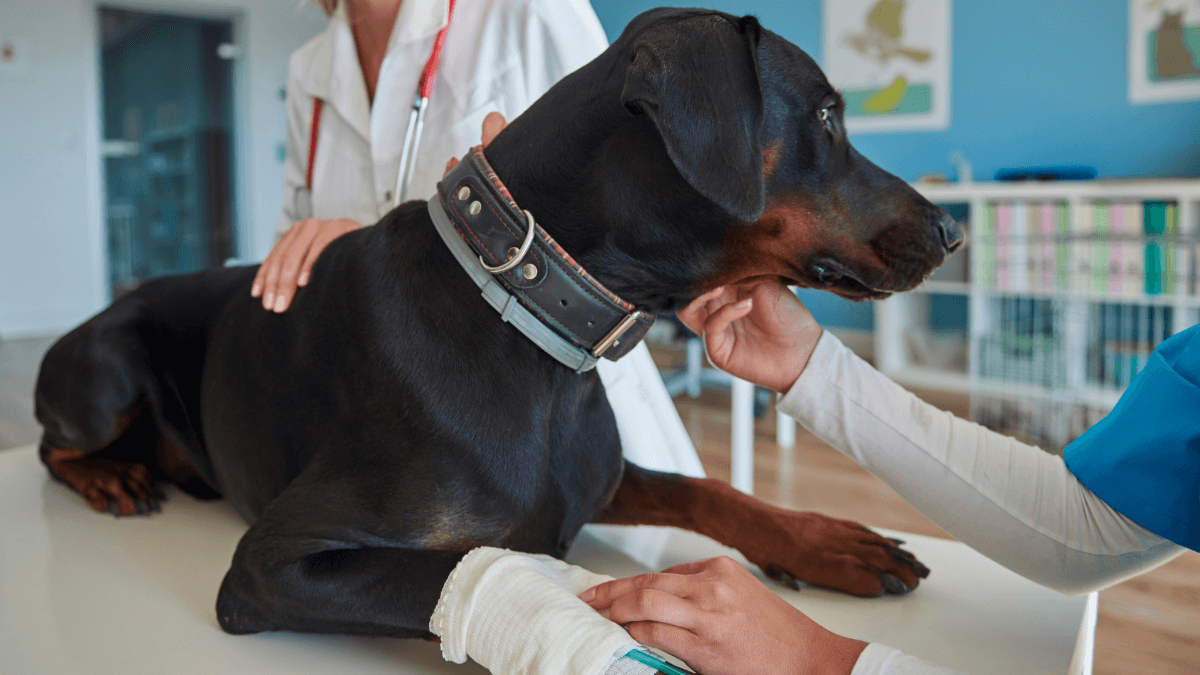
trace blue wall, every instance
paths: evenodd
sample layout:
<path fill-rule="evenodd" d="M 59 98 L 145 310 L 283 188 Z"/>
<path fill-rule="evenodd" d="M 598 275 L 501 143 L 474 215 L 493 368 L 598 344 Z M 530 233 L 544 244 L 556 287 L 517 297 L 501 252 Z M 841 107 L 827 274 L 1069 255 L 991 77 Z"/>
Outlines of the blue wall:
<path fill-rule="evenodd" d="M 1144 176 L 1200 176 L 1200 101 L 1131 106 L 1127 97 L 1127 0 L 1014 0 L 1006 2 L 952 1 L 951 124 L 946 131 L 854 135 L 854 145 L 881 167 L 911 181 L 926 171 L 954 175 L 948 156 L 957 149 L 973 166 L 976 180 L 990 179 L 998 169 L 1066 164 L 1093 166 L 1102 177 Z M 736 14 L 756 14 L 765 26 L 793 42 L 820 61 L 820 0 L 734 0 L 702 2 L 669 2 L 662 0 L 591 0 L 610 39 L 615 39 L 628 21 L 642 11 L 661 5 L 709 7 Z M 819 320 L 828 325 L 866 329 L 873 327 L 870 305 L 844 302 L 826 293 L 801 294 Z"/>

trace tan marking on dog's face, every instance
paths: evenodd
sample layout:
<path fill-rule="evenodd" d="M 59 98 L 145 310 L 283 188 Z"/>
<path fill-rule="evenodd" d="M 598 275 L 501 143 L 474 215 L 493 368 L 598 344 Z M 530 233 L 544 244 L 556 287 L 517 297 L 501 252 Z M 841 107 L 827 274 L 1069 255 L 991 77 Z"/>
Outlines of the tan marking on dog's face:
<path fill-rule="evenodd" d="M 704 281 L 701 293 L 723 285 L 735 284 L 758 278 L 777 277 L 792 285 L 827 289 L 850 299 L 885 296 L 848 279 L 842 286 L 826 286 L 813 273 L 812 264 L 819 259 L 828 258 L 844 262 L 854 260 L 855 276 L 871 278 L 881 275 L 885 266 L 874 253 L 870 244 L 861 241 L 840 215 L 837 204 L 823 210 L 810 200 L 794 196 L 770 201 L 761 218 L 754 222 L 732 227 L 726 236 L 717 274 Z"/>
<path fill-rule="evenodd" d="M 782 151 L 783 143 L 783 139 L 776 139 L 763 145 L 763 173 L 764 179 L 770 178 L 776 167 Z"/>

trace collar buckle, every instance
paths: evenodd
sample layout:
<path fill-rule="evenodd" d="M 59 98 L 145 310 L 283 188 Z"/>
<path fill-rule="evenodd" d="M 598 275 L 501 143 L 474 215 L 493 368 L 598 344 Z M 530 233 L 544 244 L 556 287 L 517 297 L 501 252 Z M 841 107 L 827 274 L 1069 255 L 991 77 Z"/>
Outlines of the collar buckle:
<path fill-rule="evenodd" d="M 627 332 L 643 315 L 642 310 L 636 310 L 625 317 L 593 348 L 592 355 L 599 359 L 608 348 L 619 343 L 619 338 Z"/>

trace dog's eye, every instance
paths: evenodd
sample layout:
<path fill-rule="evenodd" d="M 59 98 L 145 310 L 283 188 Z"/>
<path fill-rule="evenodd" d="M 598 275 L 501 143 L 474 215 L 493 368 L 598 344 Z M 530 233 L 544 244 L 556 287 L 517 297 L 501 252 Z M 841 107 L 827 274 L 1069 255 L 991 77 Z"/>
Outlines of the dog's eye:
<path fill-rule="evenodd" d="M 828 128 L 832 129 L 832 112 L 830 108 L 822 108 L 818 114 L 819 118 L 824 125 Z"/>

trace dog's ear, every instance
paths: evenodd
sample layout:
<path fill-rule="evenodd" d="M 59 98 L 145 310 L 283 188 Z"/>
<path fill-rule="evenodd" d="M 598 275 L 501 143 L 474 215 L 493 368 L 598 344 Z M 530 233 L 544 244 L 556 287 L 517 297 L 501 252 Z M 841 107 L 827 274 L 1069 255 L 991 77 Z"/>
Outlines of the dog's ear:
<path fill-rule="evenodd" d="M 632 64 L 627 68 L 621 102 L 631 113 L 648 115 L 656 125 L 672 161 L 689 184 L 706 197 L 743 221 L 758 220 L 765 206 L 762 147 L 759 135 L 763 120 L 763 92 L 758 70 L 757 47 L 762 31 L 753 16 L 734 23 L 717 14 L 706 14 L 651 28 L 638 37 L 632 47 Z"/>

